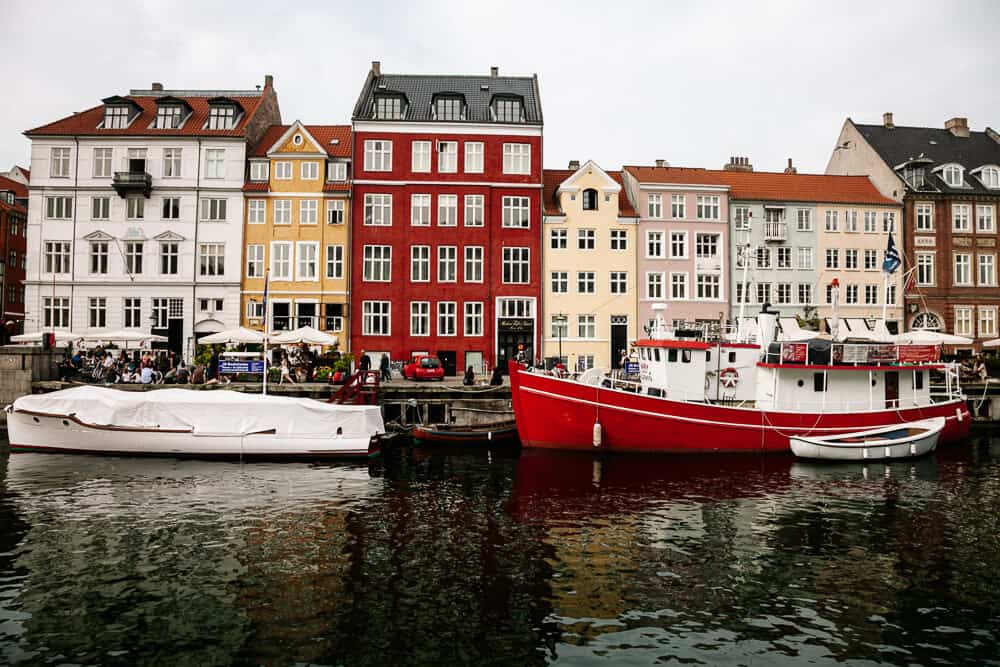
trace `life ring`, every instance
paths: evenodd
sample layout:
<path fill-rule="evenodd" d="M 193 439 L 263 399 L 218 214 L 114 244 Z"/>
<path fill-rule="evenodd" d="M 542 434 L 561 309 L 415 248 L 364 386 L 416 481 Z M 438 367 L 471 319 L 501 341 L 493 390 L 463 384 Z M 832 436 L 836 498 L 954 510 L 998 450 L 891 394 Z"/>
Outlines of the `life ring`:
<path fill-rule="evenodd" d="M 737 369 L 730 367 L 719 372 L 719 381 L 722 386 L 728 389 L 732 389 L 736 387 L 740 379 Z"/>

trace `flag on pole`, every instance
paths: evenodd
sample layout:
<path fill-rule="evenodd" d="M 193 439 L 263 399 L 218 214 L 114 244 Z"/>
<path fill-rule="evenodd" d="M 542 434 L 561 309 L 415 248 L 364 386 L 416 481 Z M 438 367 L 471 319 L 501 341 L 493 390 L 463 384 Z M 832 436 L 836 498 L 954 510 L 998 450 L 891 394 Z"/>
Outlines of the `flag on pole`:
<path fill-rule="evenodd" d="M 898 250 L 895 245 L 891 231 L 890 232 L 888 238 L 887 246 L 883 263 L 882 268 L 884 272 L 890 274 L 895 272 L 901 264 L 901 259 Z"/>
<path fill-rule="evenodd" d="M 265 282 L 263 296 L 263 315 L 266 321 L 267 317 L 267 308 L 269 285 L 269 269 L 265 274 Z"/>

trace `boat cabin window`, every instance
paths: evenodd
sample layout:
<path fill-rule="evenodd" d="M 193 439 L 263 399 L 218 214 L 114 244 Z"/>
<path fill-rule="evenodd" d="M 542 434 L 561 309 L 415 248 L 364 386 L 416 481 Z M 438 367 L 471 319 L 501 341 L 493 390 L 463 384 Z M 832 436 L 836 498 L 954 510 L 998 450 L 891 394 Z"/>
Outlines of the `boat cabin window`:
<path fill-rule="evenodd" d="M 677 350 L 675 349 L 671 349 L 669 350 L 668 351 L 668 361 L 676 363 L 677 361 Z"/>
<path fill-rule="evenodd" d="M 731 350 L 728 354 L 728 359 L 729 363 L 735 363 L 736 361 L 736 352 L 732 351 Z"/>
<path fill-rule="evenodd" d="M 662 397 L 664 392 L 659 388 L 653 387 L 649 387 L 647 390 L 647 394 L 651 396 Z"/>
<path fill-rule="evenodd" d="M 814 373 L 814 391 L 819 392 L 825 392 L 827 389 L 826 375 L 823 373 Z"/>
<path fill-rule="evenodd" d="M 924 385 L 924 374 L 921 370 L 914 373 L 914 388 L 917 390 L 922 390 Z"/>
<path fill-rule="evenodd" d="M 690 350 L 684 349 L 682 352 L 682 363 L 690 363 L 692 359 L 692 354 Z"/>
<path fill-rule="evenodd" d="M 652 352 L 654 352 L 654 357 L 656 362 L 660 362 L 661 360 L 660 349 L 656 349 Z"/>
<path fill-rule="evenodd" d="M 710 362 L 711 360 L 711 350 L 706 350 L 706 362 Z"/>

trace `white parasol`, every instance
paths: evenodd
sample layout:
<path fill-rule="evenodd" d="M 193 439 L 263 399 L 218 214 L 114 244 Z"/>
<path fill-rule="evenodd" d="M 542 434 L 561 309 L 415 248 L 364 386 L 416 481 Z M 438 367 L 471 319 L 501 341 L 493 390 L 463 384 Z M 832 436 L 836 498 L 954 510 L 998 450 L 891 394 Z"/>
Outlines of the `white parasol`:
<path fill-rule="evenodd" d="M 243 343 L 250 344 L 258 344 L 263 343 L 264 338 L 263 333 L 243 327 L 236 327 L 238 328 L 222 331 L 204 336 L 198 340 L 198 344 L 239 344 Z"/>
<path fill-rule="evenodd" d="M 974 342 L 970 338 L 924 329 L 918 329 L 911 331 L 899 334 L 894 337 L 894 342 L 901 344 L 926 345 L 964 345 Z"/>
<path fill-rule="evenodd" d="M 52 330 L 34 332 L 16 335 L 11 337 L 11 342 L 16 343 L 41 343 L 45 334 L 53 333 Z M 55 338 L 57 343 L 63 342 L 67 342 L 79 339 L 80 335 L 69 331 L 61 330 L 55 330 Z"/>
<path fill-rule="evenodd" d="M 338 340 L 337 338 L 309 326 L 305 326 L 289 331 L 283 332 L 273 335 L 269 339 L 269 343 L 280 344 L 287 344 L 304 343 L 312 345 L 316 345 L 331 346 L 337 344 Z"/>

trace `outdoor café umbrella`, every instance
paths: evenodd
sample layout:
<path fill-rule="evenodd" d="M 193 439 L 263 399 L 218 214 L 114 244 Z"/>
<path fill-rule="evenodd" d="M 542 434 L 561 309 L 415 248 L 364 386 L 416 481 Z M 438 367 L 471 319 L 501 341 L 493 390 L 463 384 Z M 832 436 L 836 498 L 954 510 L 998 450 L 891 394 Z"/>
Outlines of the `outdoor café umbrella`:
<path fill-rule="evenodd" d="M 34 332 L 16 335 L 11 337 L 11 342 L 16 343 L 41 343 L 44 335 L 54 332 L 51 330 Z M 62 342 L 66 342 L 79 339 L 80 335 L 69 331 L 61 330 L 54 330 L 56 343 Z"/>
<path fill-rule="evenodd" d="M 314 345 L 332 346 L 338 343 L 337 338 L 309 326 L 305 326 L 293 330 L 280 333 L 270 337 L 269 342 L 276 344 L 288 344 L 303 343 Z"/>
<path fill-rule="evenodd" d="M 981 345 L 984 347 L 1000 347 L 1000 338 L 986 341 Z"/>
<path fill-rule="evenodd" d="M 79 338 L 85 342 L 110 343 L 126 343 L 159 342 L 168 342 L 167 337 L 137 330 L 117 330 L 108 332 L 97 332 L 83 335 Z"/>
<path fill-rule="evenodd" d="M 205 336 L 199 339 L 197 343 L 206 345 L 215 344 L 258 344 L 263 343 L 263 333 L 243 327 L 236 328 L 222 331 Z"/>
<path fill-rule="evenodd" d="M 894 337 L 894 342 L 903 344 L 926 345 L 959 345 L 972 344 L 972 340 L 964 337 L 925 329 L 919 329 L 899 334 Z"/>

